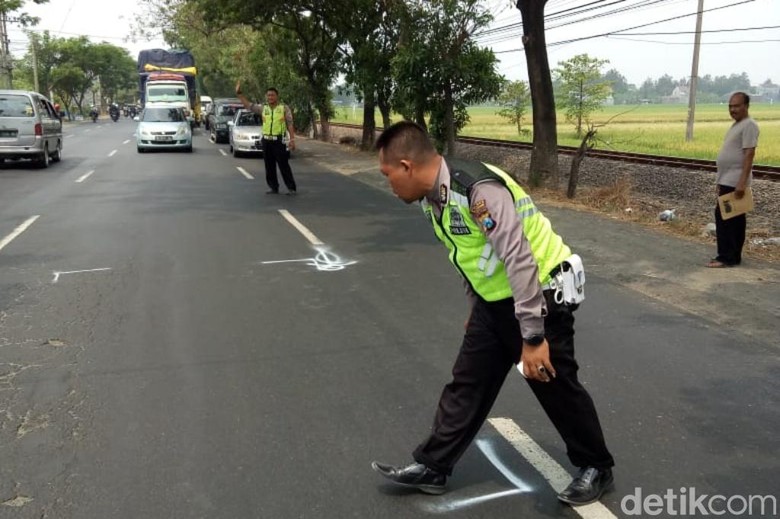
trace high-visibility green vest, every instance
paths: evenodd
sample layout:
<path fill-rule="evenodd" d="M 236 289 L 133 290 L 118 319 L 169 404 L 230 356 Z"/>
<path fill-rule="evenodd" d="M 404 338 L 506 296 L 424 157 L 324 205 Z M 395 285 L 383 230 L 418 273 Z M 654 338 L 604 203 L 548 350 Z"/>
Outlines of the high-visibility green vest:
<path fill-rule="evenodd" d="M 268 104 L 263 104 L 263 136 L 284 136 L 286 132 L 285 107 L 283 104 L 279 103 L 273 110 Z"/>
<path fill-rule="evenodd" d="M 511 176 L 492 165 L 446 158 L 446 162 L 450 169 L 451 179 L 446 204 L 442 207 L 441 222 L 437 221 L 430 203 L 423 198 L 422 208 L 432 224 L 436 235 L 448 248 L 450 260 L 470 284 L 476 294 L 486 301 L 496 301 L 512 297 L 511 287 L 502 262 L 499 258 L 471 213 L 469 195 L 474 184 L 488 180 L 497 180 L 508 189 L 513 197 L 518 217 L 522 219 L 523 232 L 530 245 L 533 257 L 537 265 L 540 285 L 550 282 L 550 272 L 571 255 L 570 249 L 552 229 L 550 222 L 536 207 L 530 198 Z"/>

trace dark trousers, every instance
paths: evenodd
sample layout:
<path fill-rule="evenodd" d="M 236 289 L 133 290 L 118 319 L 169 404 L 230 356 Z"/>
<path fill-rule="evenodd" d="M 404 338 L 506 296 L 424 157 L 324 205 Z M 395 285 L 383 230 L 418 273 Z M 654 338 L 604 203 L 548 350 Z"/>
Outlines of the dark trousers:
<path fill-rule="evenodd" d="M 473 440 L 489 413 L 509 371 L 520 359 L 522 340 L 518 322 L 515 317 L 513 299 L 490 303 L 479 300 L 473 308 L 461 348 L 452 371 L 453 379 L 443 390 L 430 436 L 414 451 L 413 458 L 435 470 L 450 475 L 454 466 Z M 577 467 L 609 468 L 615 464 L 606 446 L 596 409 L 590 396 L 577 378 L 578 365 L 574 357 L 573 307 L 556 304 L 549 293 L 545 293 L 549 313 L 545 319 L 545 334 L 550 347 L 551 362 L 558 376 L 550 382 L 527 381 L 541 405 L 565 442 L 570 460 Z"/>
<path fill-rule="evenodd" d="M 723 220 L 720 210 L 719 204 L 716 203 L 715 211 L 715 215 L 717 242 L 717 255 L 716 260 L 729 265 L 739 265 L 741 262 L 742 250 L 744 245 L 746 233 L 746 214 L 733 217 L 727 220 Z M 718 185 L 718 194 L 721 195 L 735 191 L 735 187 L 723 185 Z"/>
<path fill-rule="evenodd" d="M 277 175 L 277 162 L 284 182 L 289 191 L 296 191 L 296 185 L 291 168 L 289 164 L 285 143 L 281 140 L 275 140 L 263 139 L 263 151 L 266 174 L 266 180 L 269 188 L 275 191 L 279 191 L 279 183 Z"/>

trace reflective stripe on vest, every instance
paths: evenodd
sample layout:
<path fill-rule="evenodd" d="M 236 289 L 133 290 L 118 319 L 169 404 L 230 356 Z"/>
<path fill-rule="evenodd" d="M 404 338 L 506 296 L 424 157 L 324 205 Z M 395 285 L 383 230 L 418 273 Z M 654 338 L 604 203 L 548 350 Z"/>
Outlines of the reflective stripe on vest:
<path fill-rule="evenodd" d="M 503 264 L 471 214 L 469 199 L 456 191 L 467 192 L 467 186 L 455 186 L 458 181 L 452 177 L 446 206 L 442 208 L 441 221 L 436 221 L 431 204 L 425 198 L 421 203 L 423 210 L 432 223 L 436 235 L 449 250 L 449 259 L 469 283 L 476 294 L 486 301 L 496 301 L 512 297 L 511 287 Z M 531 251 L 538 268 L 538 279 L 541 285 L 550 281 L 549 272 L 571 255 L 570 249 L 552 229 L 550 222 L 536 207 L 531 199 L 513 178 L 498 168 L 484 164 L 494 175 L 489 176 L 507 187 L 512 195 L 518 216 L 522 220 L 523 232 L 530 245 Z"/>
<path fill-rule="evenodd" d="M 263 135 L 268 136 L 282 136 L 286 133 L 285 110 L 285 106 L 280 103 L 273 110 L 269 105 L 265 104 L 263 106 Z"/>

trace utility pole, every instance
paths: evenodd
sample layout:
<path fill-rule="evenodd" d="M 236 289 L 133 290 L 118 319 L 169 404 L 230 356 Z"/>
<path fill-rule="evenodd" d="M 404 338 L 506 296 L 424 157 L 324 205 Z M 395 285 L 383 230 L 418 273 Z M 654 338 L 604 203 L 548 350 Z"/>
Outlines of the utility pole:
<path fill-rule="evenodd" d="M 3 88 L 12 89 L 12 77 L 11 73 L 12 69 L 11 58 L 9 53 L 6 23 L 7 13 L 4 11 L 0 13 L 0 84 Z"/>
<path fill-rule="evenodd" d="M 699 0 L 696 25 L 692 68 L 690 84 L 688 116 L 686 131 L 686 141 L 689 142 L 693 140 L 693 134 L 694 120 L 698 74 L 699 56 L 701 40 L 702 20 L 703 16 L 704 0 Z"/>
<path fill-rule="evenodd" d="M 40 92 L 38 73 L 37 52 L 36 48 L 37 46 L 37 39 L 35 33 L 30 33 L 31 51 L 33 73 L 34 87 L 34 92 Z"/>

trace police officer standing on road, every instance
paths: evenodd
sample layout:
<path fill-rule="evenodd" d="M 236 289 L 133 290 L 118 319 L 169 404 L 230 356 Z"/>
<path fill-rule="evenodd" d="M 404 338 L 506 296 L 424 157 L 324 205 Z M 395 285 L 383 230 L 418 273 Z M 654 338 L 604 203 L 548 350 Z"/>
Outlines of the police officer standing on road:
<path fill-rule="evenodd" d="M 276 171 L 277 162 L 282 178 L 288 190 L 288 195 L 296 195 L 297 188 L 289 162 L 287 150 L 284 139 L 285 132 L 289 132 L 289 150 L 295 150 L 295 137 L 292 113 L 288 106 L 278 102 L 278 89 L 271 87 L 266 90 L 266 104 L 251 103 L 242 93 L 239 80 L 236 85 L 236 94 L 246 108 L 253 112 L 261 115 L 263 123 L 263 134 L 262 141 L 267 183 L 270 189 L 265 194 L 279 194 L 279 183 Z"/>
<path fill-rule="evenodd" d="M 396 195 L 407 203 L 419 201 L 438 238 L 449 248 L 449 258 L 464 279 L 471 310 L 462 344 L 454 365 L 452 381 L 443 388 L 430 436 L 413 451 L 414 464 L 399 467 L 373 461 L 372 468 L 396 484 L 432 494 L 444 493 L 447 478 L 485 421 L 510 369 L 519 362 L 530 387 L 566 444 L 569 459 L 581 470 L 568 487 L 558 495 L 558 500 L 575 506 L 595 502 L 612 484 L 613 459 L 607 448 L 593 401 L 578 379 L 573 340 L 573 313 L 582 297 L 571 297 L 571 279 L 585 279 L 580 262 L 515 180 L 498 168 L 477 162 L 445 159 L 437 153 L 425 131 L 416 124 L 405 120 L 388 127 L 378 139 L 380 168 Z"/>

